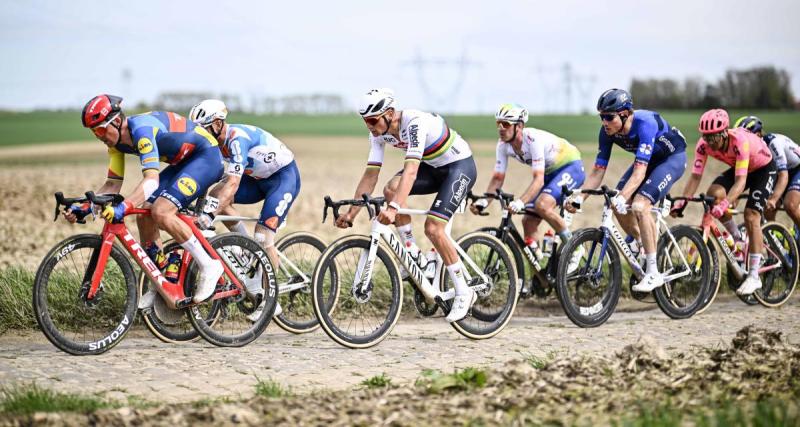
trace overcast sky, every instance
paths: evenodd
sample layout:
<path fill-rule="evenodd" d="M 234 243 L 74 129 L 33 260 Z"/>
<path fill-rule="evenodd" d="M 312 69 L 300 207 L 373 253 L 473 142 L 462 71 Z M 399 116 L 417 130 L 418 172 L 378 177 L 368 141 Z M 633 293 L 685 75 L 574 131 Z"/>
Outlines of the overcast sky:
<path fill-rule="evenodd" d="M 0 109 L 28 109 L 38 107 L 80 107 L 95 93 L 108 92 L 124 96 L 127 104 L 154 100 L 159 92 L 176 90 L 239 94 L 246 102 L 250 97 L 318 93 L 342 94 L 353 108 L 360 94 L 373 87 L 393 87 L 401 107 L 464 112 L 486 112 L 507 101 L 527 104 L 533 111 L 591 108 L 602 89 L 628 86 L 632 77 L 685 77 L 693 74 L 714 81 L 727 69 L 769 64 L 789 70 L 795 95 L 800 97 L 800 1 L 603 1 L 396 1 L 130 1 L 6 1 L 0 11 Z M 570 103 L 566 101 L 562 64 L 569 63 L 575 76 Z M 131 70 L 128 84 L 123 77 L 123 69 Z M 413 64 L 422 57 L 423 66 Z"/>

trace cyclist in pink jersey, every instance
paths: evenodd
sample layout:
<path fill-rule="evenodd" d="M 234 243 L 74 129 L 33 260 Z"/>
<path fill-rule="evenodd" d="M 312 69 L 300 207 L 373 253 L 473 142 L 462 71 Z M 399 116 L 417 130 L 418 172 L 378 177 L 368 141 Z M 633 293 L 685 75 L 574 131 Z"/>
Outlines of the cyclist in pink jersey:
<path fill-rule="evenodd" d="M 768 147 L 761 138 L 742 128 L 727 129 L 730 123 L 728 113 L 721 109 L 714 109 L 703 114 L 700 120 L 699 129 L 702 135 L 696 146 L 692 175 L 684 189 L 683 196 L 691 197 L 699 185 L 708 155 L 732 167 L 716 178 L 707 191 L 708 195 L 715 197 L 716 203 L 710 213 L 720 220 L 737 242 L 742 237 L 727 208 L 735 206 L 738 196 L 746 189 L 750 190 L 744 213 L 746 229 L 750 242 L 748 277 L 736 291 L 739 295 L 750 295 L 762 286 L 758 273 L 762 256 L 763 246 L 761 227 L 761 220 L 767 201 L 772 194 L 776 178 L 777 170 Z M 682 208 L 686 201 L 680 201 L 673 206 L 674 212 Z"/>

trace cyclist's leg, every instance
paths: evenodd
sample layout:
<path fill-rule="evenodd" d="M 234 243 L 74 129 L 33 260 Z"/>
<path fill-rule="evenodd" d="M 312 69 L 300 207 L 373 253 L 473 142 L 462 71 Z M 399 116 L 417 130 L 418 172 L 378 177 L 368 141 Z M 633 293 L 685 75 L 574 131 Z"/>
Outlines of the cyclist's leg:
<path fill-rule="evenodd" d="M 255 235 L 255 240 L 265 248 L 272 263 L 275 268 L 279 268 L 279 257 L 274 244 L 276 231 L 283 223 L 300 190 L 300 177 L 299 172 L 294 161 L 285 166 L 267 179 L 259 183 L 259 187 L 265 196 L 259 220 L 256 226 Z"/>
<path fill-rule="evenodd" d="M 571 236 L 571 232 L 569 231 L 565 222 L 559 214 L 557 209 L 563 202 L 562 186 L 566 186 L 570 190 L 581 187 L 585 179 L 585 175 L 582 163 L 579 159 L 564 166 L 545 177 L 545 183 L 540 193 L 533 203 L 535 213 L 549 224 L 561 238 L 565 243 Z"/>
<path fill-rule="evenodd" d="M 797 168 L 790 177 L 786 191 L 783 197 L 783 206 L 788 216 L 793 220 L 794 224 L 800 227 L 800 168 Z"/>
<path fill-rule="evenodd" d="M 159 229 L 153 217 L 149 215 L 136 215 L 137 227 L 139 231 L 140 239 L 151 258 L 155 257 L 159 258 L 163 257 L 162 244 L 160 237 Z M 170 165 L 159 173 L 159 186 L 142 205 L 143 208 L 152 208 L 153 203 L 161 192 L 165 189 L 174 178 L 179 169 L 175 166 Z M 162 263 L 158 259 L 152 259 L 160 266 Z"/>
<path fill-rule="evenodd" d="M 634 214 L 630 210 L 626 215 L 622 215 L 614 211 L 614 214 L 620 226 L 626 233 L 637 241 L 641 243 L 641 234 Z M 634 165 L 631 165 L 626 171 L 620 179 L 616 187 L 617 190 L 621 190 L 627 182 L 631 175 L 632 174 Z"/>
<path fill-rule="evenodd" d="M 430 194 L 439 191 L 439 180 L 443 178 L 438 176 L 436 169 L 425 163 L 420 163 L 417 172 L 417 176 L 408 195 Z M 395 226 L 404 245 L 416 245 L 416 241 L 413 235 L 411 221 L 411 217 L 408 215 L 399 214 L 395 216 Z M 393 201 L 397 187 L 399 185 L 402 169 L 385 185 L 383 192 L 387 201 Z"/>
<path fill-rule="evenodd" d="M 674 153 L 654 167 L 646 177 L 643 184 L 638 188 L 632 204 L 632 209 L 637 219 L 642 236 L 642 240 L 646 261 L 646 275 L 658 275 L 656 256 L 657 227 L 650 208 L 666 196 L 673 184 L 681 178 L 686 168 L 686 156 L 685 152 Z M 652 285 L 658 285 L 658 281 L 654 281 L 650 285 L 644 287 L 652 289 Z"/>
<path fill-rule="evenodd" d="M 774 162 L 770 163 L 759 169 L 748 174 L 747 185 L 750 189 L 749 197 L 746 204 L 744 213 L 745 223 L 750 243 L 749 246 L 749 276 L 758 280 L 758 270 L 760 263 L 763 250 L 763 238 L 761 228 L 761 221 L 763 212 L 766 205 L 766 200 L 771 196 L 774 186 L 777 174 Z"/>
<path fill-rule="evenodd" d="M 715 198 L 715 203 L 718 203 L 727 197 L 727 192 L 733 185 L 735 177 L 733 168 L 730 168 L 715 178 L 715 179 L 709 187 L 706 194 Z M 744 240 L 732 216 L 726 212 L 723 216 L 719 219 L 729 233 L 735 240 L 739 241 Z"/>

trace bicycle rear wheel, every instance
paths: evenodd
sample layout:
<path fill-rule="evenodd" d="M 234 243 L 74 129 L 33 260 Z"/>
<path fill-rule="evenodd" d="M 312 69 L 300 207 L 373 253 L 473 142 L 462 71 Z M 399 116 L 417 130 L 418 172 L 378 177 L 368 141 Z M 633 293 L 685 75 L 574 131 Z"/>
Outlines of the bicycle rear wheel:
<path fill-rule="evenodd" d="M 314 271 L 312 294 L 313 308 L 322 328 L 331 339 L 347 348 L 367 348 L 377 344 L 389 335 L 400 315 L 403 296 L 403 290 L 398 267 L 392 257 L 382 245 L 378 245 L 369 283 L 361 284 L 362 267 L 367 264 L 371 240 L 370 236 L 352 235 L 342 238 L 331 244 L 321 257 Z M 336 270 L 336 275 L 329 274 L 331 270 Z"/>
<path fill-rule="evenodd" d="M 530 281 L 534 279 L 532 271 L 529 272 L 527 267 L 528 263 L 522 253 L 522 249 L 509 232 L 506 232 L 501 240 L 507 247 L 514 263 L 518 279 L 517 286 L 520 290 L 519 292 L 521 299 L 532 294 L 533 285 Z M 479 232 L 484 232 L 499 239 L 502 231 L 496 227 L 484 227 L 477 230 Z M 523 291 L 528 284 L 527 293 L 523 296 Z"/>
<path fill-rule="evenodd" d="M 788 228 L 777 222 L 770 222 L 762 226 L 762 233 L 764 237 L 764 244 L 767 249 L 765 258 L 762 263 L 763 266 L 770 266 L 780 262 L 780 267 L 763 273 L 762 280 L 762 288 L 754 292 L 754 297 L 763 305 L 769 307 L 777 307 L 783 304 L 790 298 L 797 284 L 798 272 L 798 249 L 795 241 L 792 237 Z"/>
<path fill-rule="evenodd" d="M 572 238 L 562 247 L 556 280 L 557 296 L 569 319 L 579 327 L 596 327 L 602 324 L 612 315 L 619 300 L 622 277 L 621 260 L 616 248 L 611 241 L 604 236 L 603 230 L 596 228 L 585 228 L 575 232 Z M 568 270 L 574 254 L 584 251 L 574 271 Z M 602 248 L 605 247 L 605 255 L 601 256 Z"/>
<path fill-rule="evenodd" d="M 457 242 L 480 271 L 488 278 L 489 283 L 484 283 L 476 270 L 467 260 L 461 260 L 471 279 L 468 286 L 484 285 L 485 289 L 477 291 L 478 297 L 471 310 L 471 314 L 461 320 L 450 324 L 461 334 L 472 339 L 484 339 L 493 337 L 501 331 L 511 319 L 519 297 L 518 275 L 507 248 L 499 239 L 484 232 L 473 232 L 459 238 Z M 444 291 L 452 287 L 451 280 L 445 268 L 441 268 L 440 289 Z"/>
<path fill-rule="evenodd" d="M 280 265 L 276 272 L 278 284 L 278 300 L 283 310 L 282 314 L 275 318 L 275 323 L 284 330 L 297 334 L 311 332 L 320 326 L 314 313 L 311 292 L 313 273 L 317 263 L 327 246 L 321 239 L 311 233 L 297 232 L 288 235 L 277 242 L 277 249 L 294 265 L 288 265 L 282 260 Z M 333 275 L 329 280 L 336 283 L 336 270 L 333 268 L 328 270 L 328 274 Z M 283 290 L 287 288 L 293 288 L 287 292 Z M 328 304 L 334 303 L 331 298 Z"/>
<path fill-rule="evenodd" d="M 673 319 L 684 319 L 692 316 L 704 304 L 713 277 L 711 259 L 708 248 L 703 241 L 702 235 L 692 227 L 684 225 L 678 225 L 672 227 L 660 237 L 657 248 L 657 262 L 661 273 L 665 276 L 688 272 L 688 275 L 674 279 L 655 289 L 653 293 L 659 308 L 668 316 Z M 670 232 L 674 240 L 670 239 Z"/>
<path fill-rule="evenodd" d="M 97 257 L 103 241 L 99 234 L 82 234 L 67 238 L 55 246 L 44 258 L 37 271 L 33 286 L 33 306 L 38 324 L 49 341 L 61 350 L 74 355 L 96 355 L 106 352 L 120 342 L 132 326 L 136 315 L 137 301 L 135 274 L 127 256 L 117 244 L 113 245 L 104 269 L 99 290 L 93 299 L 89 300 L 85 297 L 97 264 Z"/>
<path fill-rule="evenodd" d="M 264 249 L 251 238 L 237 233 L 227 233 L 210 238 L 209 242 L 239 281 L 244 285 L 245 281 L 260 278 L 263 289 L 265 305 L 262 311 L 256 310 L 260 301 L 249 296 L 235 285 L 225 273 L 222 277 L 223 284 L 218 284 L 214 295 L 227 291 L 232 291 L 233 295 L 216 299 L 212 298 L 200 304 L 194 305 L 187 309 L 187 315 L 193 326 L 203 338 L 214 345 L 226 347 L 241 347 L 257 339 L 266 328 L 274 313 L 277 291 L 277 284 L 273 267 Z M 199 273 L 199 267 L 193 258 L 190 263 L 186 279 L 188 288 L 193 289 Z M 211 324 L 205 320 L 218 314 L 219 318 Z"/>
<path fill-rule="evenodd" d="M 713 237 L 709 237 L 704 243 L 711 258 L 711 283 L 704 298 L 702 303 L 695 314 L 700 314 L 706 311 L 718 294 L 721 285 L 722 275 L 722 270 L 717 249 Z M 698 226 L 693 228 L 702 235 L 702 231 Z"/>

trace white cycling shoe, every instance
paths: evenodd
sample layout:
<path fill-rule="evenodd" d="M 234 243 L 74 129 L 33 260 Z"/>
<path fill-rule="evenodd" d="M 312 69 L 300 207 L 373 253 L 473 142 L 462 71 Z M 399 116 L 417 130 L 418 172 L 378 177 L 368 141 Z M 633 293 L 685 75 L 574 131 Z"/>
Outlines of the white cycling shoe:
<path fill-rule="evenodd" d="M 155 287 L 152 283 L 148 282 L 148 288 L 147 292 L 143 294 L 139 300 L 138 309 L 144 310 L 152 308 L 154 306 L 156 298 L 158 297 L 158 293 Z"/>
<path fill-rule="evenodd" d="M 194 294 L 193 299 L 194 303 L 201 303 L 213 295 L 218 281 L 224 271 L 222 263 L 218 260 L 212 260 L 211 265 L 204 269 L 201 269 Z"/>
<path fill-rule="evenodd" d="M 757 290 L 762 288 L 762 283 L 760 278 L 756 278 L 748 276 L 744 282 L 735 290 L 738 295 L 751 295 Z"/>
<path fill-rule="evenodd" d="M 263 310 L 265 306 L 266 301 L 264 299 L 254 312 L 246 316 L 248 320 L 252 322 L 256 322 L 260 317 Z M 276 303 L 275 310 L 272 318 L 279 316 L 282 312 L 282 308 L 279 302 L 277 300 Z"/>
<path fill-rule="evenodd" d="M 246 292 L 249 296 L 253 297 L 264 296 L 263 278 L 263 274 L 260 269 L 252 278 L 245 278 L 244 281 Z"/>
<path fill-rule="evenodd" d="M 573 254 L 569 262 L 567 269 L 567 273 L 570 274 L 577 270 L 583 257 L 585 254 L 585 249 L 581 244 Z"/>
<path fill-rule="evenodd" d="M 633 286 L 631 290 L 638 292 L 650 292 L 654 289 L 659 287 L 664 284 L 663 274 L 659 273 L 652 274 L 647 272 L 642 280 Z"/>
<path fill-rule="evenodd" d="M 470 288 L 468 294 L 460 295 L 456 294 L 452 302 L 452 306 L 450 311 L 446 318 L 447 321 L 452 323 L 460 320 L 466 317 L 471 307 L 475 302 L 477 298 L 477 293 Z"/>

